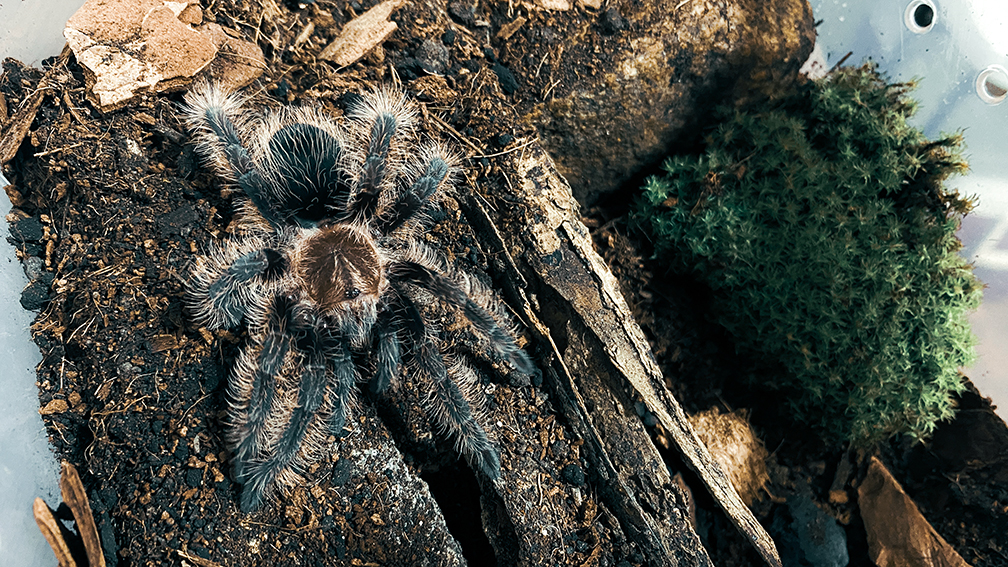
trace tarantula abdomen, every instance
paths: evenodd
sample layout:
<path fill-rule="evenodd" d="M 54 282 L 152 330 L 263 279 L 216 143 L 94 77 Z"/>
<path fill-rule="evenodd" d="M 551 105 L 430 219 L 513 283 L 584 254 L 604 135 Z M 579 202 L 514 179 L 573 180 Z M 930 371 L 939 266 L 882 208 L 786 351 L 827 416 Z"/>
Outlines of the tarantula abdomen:
<path fill-rule="evenodd" d="M 243 484 L 242 509 L 255 510 L 281 486 L 292 484 L 324 448 L 326 439 L 341 432 L 352 409 L 361 368 L 371 369 L 371 388 L 379 393 L 394 385 L 405 365 L 429 383 L 424 406 L 473 467 L 494 479 L 500 474 L 500 456 L 481 423 L 478 381 L 466 361 L 443 352 L 436 324 L 427 318 L 426 302 L 435 301 L 461 313 L 480 340 L 519 371 L 532 374 L 534 366 L 514 339 L 511 319 L 492 293 L 474 279 L 455 269 L 416 238 L 428 223 L 442 193 L 450 187 L 457 162 L 442 144 L 416 144 L 413 109 L 402 95 L 379 90 L 365 95 L 342 124 L 313 109 L 287 109 L 255 119 L 235 96 L 206 85 L 187 96 L 187 117 L 199 140 L 200 151 L 225 179 L 236 183 L 247 199 L 239 215 L 239 231 L 196 262 L 188 287 L 188 304 L 197 322 L 210 328 L 249 327 L 249 340 L 236 361 L 229 382 L 229 440 L 233 450 L 238 481 Z"/>

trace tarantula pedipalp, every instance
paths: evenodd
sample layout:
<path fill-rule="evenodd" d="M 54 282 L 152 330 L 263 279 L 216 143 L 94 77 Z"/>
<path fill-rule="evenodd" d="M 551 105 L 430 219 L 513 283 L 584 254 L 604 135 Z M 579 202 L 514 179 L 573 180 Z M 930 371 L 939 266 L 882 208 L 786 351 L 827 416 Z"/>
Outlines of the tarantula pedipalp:
<path fill-rule="evenodd" d="M 434 327 L 424 316 L 422 305 L 432 297 L 461 312 L 495 352 L 521 373 L 534 373 L 534 366 L 513 339 L 510 320 L 490 291 L 468 275 L 451 269 L 444 260 L 413 237 L 424 226 L 440 190 L 450 184 L 454 161 L 445 147 L 430 142 L 412 151 L 414 114 L 404 96 L 387 91 L 372 91 L 350 110 L 344 125 L 316 110 L 304 108 L 277 111 L 256 122 L 244 109 L 241 98 L 205 84 L 186 96 L 187 121 L 200 140 L 199 151 L 224 177 L 236 183 L 246 197 L 238 232 L 208 255 L 197 259 L 188 288 L 188 304 L 197 322 L 213 329 L 234 327 L 246 320 L 250 339 L 238 357 L 228 385 L 230 438 L 238 481 L 243 484 L 241 507 L 248 512 L 261 506 L 277 486 L 296 483 L 299 471 L 312 462 L 329 434 L 339 437 L 354 401 L 359 359 L 373 358 L 372 390 L 380 392 L 395 384 L 404 360 L 431 382 L 425 406 L 471 464 L 493 479 L 500 475 L 499 455 L 476 417 L 480 404 L 473 394 L 474 374 L 469 365 L 442 354 Z"/>

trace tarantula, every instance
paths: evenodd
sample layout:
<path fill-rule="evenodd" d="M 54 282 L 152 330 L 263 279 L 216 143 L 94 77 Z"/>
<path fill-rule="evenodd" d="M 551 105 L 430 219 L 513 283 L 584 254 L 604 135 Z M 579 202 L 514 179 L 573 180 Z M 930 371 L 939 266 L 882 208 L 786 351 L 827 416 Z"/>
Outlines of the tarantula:
<path fill-rule="evenodd" d="M 198 150 L 224 178 L 236 184 L 244 194 L 235 234 L 209 254 L 196 259 L 187 290 L 188 305 L 197 323 L 215 330 L 247 323 L 250 334 L 228 381 L 229 436 L 237 479 L 243 486 L 240 506 L 247 512 L 257 509 L 281 486 L 298 482 L 300 472 L 317 457 L 330 434 L 338 439 L 353 405 L 360 368 L 372 368 L 371 387 L 377 394 L 394 385 L 404 363 L 431 382 L 424 408 L 453 440 L 471 465 L 495 480 L 500 474 L 500 457 L 477 418 L 480 407 L 473 390 L 477 380 L 470 366 L 441 352 L 435 328 L 422 309 L 434 298 L 463 314 L 475 331 L 501 357 L 521 373 L 535 372 L 532 363 L 515 341 L 509 317 L 490 291 L 470 276 L 449 268 L 445 260 L 415 239 L 457 168 L 450 152 L 440 143 L 416 144 L 414 109 L 401 93 L 379 89 L 357 98 L 342 125 L 315 108 L 288 108 L 255 120 L 243 109 L 244 99 L 207 84 L 187 94 L 184 112 L 199 142 Z"/>

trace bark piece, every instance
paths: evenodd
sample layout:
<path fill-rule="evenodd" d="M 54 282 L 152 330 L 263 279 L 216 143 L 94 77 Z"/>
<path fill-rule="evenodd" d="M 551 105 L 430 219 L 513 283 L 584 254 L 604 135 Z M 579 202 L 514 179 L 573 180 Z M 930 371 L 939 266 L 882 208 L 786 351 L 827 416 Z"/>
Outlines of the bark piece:
<path fill-rule="evenodd" d="M 199 30 L 189 25 L 203 19 L 197 2 L 190 0 L 179 2 L 163 0 L 88 0 L 68 21 L 63 34 L 86 74 L 89 86 L 88 98 L 103 113 L 122 107 L 138 94 L 149 91 L 161 92 L 184 87 L 216 60 L 220 51 L 241 57 L 241 65 L 236 68 L 223 62 L 216 67 L 215 77 L 235 86 L 243 86 L 262 71 L 262 55 L 257 46 L 226 37 L 217 24 L 206 24 Z M 251 60 L 252 71 L 245 69 Z"/>
<path fill-rule="evenodd" d="M 34 516 L 41 531 L 53 550 L 61 567 L 106 567 L 105 559 L 89 502 L 85 491 L 75 467 L 64 460 L 61 466 L 60 488 L 63 501 L 71 511 L 76 525 L 76 534 L 72 533 L 57 520 L 54 513 L 41 498 L 36 498 L 33 507 Z"/>
<path fill-rule="evenodd" d="M 670 434 L 679 449 L 742 534 L 746 536 L 769 565 L 780 566 L 780 560 L 772 540 L 742 501 L 721 468 L 713 459 L 690 425 L 681 407 L 664 385 L 664 379 L 642 331 L 635 321 L 612 273 L 594 250 L 588 230 L 577 217 L 577 207 L 569 188 L 544 150 L 534 144 L 512 158 L 511 166 L 519 178 L 511 183 L 519 189 L 511 198 L 522 202 L 527 208 L 522 221 L 509 223 L 517 231 L 507 240 L 523 244 L 523 259 L 546 286 L 566 301 L 598 342 L 614 367 L 636 391 Z M 655 480 L 653 486 L 667 486 L 665 480 Z"/>
<path fill-rule="evenodd" d="M 858 503 L 867 534 L 870 558 L 879 567 L 969 567 L 967 562 L 937 533 L 920 512 L 918 508 L 882 463 L 873 456 L 869 462 L 867 475 L 858 488 Z"/>
<path fill-rule="evenodd" d="M 72 512 L 76 523 L 78 533 L 82 541 L 87 555 L 88 565 L 92 567 L 105 567 L 105 560 L 88 498 L 75 467 L 64 460 L 61 466 L 61 474 L 60 485 L 62 498 Z"/>
<path fill-rule="evenodd" d="M 65 64 L 70 54 L 70 50 L 65 46 L 60 56 L 39 82 L 37 88 L 23 100 L 11 118 L 4 123 L 0 135 L 0 164 L 5 164 L 14 158 L 32 123 L 41 105 L 46 94 L 51 94 L 53 90 L 52 82 L 57 74 L 65 71 Z"/>
<path fill-rule="evenodd" d="M 357 61 L 388 38 L 397 28 L 397 24 L 389 19 L 392 13 L 401 6 L 404 0 L 385 0 L 349 22 L 344 27 L 337 38 L 324 48 L 318 58 L 332 61 L 342 67 L 350 65 Z"/>
<path fill-rule="evenodd" d="M 77 563 L 74 558 L 67 541 L 74 536 L 57 520 L 53 511 L 41 498 L 36 498 L 33 505 L 33 511 L 36 522 L 45 538 L 53 550 L 58 562 L 59 567 L 76 567 Z"/>

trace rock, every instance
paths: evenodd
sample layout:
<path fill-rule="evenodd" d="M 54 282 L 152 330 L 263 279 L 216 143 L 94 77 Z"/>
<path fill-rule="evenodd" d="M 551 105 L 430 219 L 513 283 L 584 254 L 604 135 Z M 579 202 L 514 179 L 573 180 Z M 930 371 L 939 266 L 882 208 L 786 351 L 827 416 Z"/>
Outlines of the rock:
<path fill-rule="evenodd" d="M 600 23 L 602 34 L 611 35 L 628 28 L 628 22 L 621 15 L 617 9 L 613 8 L 610 8 L 604 12 L 600 18 Z"/>
<path fill-rule="evenodd" d="M 15 240 L 20 242 L 31 241 L 36 242 L 41 240 L 43 236 L 43 229 L 41 221 L 38 217 L 32 216 L 22 216 L 18 214 L 8 216 L 10 234 Z"/>
<path fill-rule="evenodd" d="M 867 475 L 858 488 L 858 502 L 867 535 L 869 558 L 879 567 L 969 567 L 966 562 L 931 526 L 891 474 L 877 458 L 872 457 L 869 462 Z"/>
<path fill-rule="evenodd" d="M 711 454 L 727 475 L 745 503 L 751 507 L 758 498 L 761 490 L 769 479 L 766 464 L 767 452 L 761 441 L 755 434 L 745 416 L 735 412 L 723 414 L 716 407 L 689 417 L 690 423 Z"/>
<path fill-rule="evenodd" d="M 21 294 L 20 303 L 25 310 L 34 311 L 42 308 L 50 299 L 50 284 L 43 278 L 31 283 L 25 287 Z"/>
<path fill-rule="evenodd" d="M 498 78 L 501 89 L 505 94 L 510 95 L 514 94 L 518 89 L 518 83 L 513 73 L 506 67 L 499 63 L 495 63 L 492 68 L 492 69 Z"/>
<path fill-rule="evenodd" d="M 818 507 L 811 497 L 811 488 L 805 483 L 799 488 L 799 492 L 788 498 L 786 508 L 777 509 L 772 523 L 771 530 L 782 552 L 783 565 L 799 565 L 817 567 L 845 567 L 849 562 L 846 534 L 835 519 Z"/>
<path fill-rule="evenodd" d="M 506 42 L 509 52 L 541 53 L 544 36 L 558 35 L 555 48 L 561 55 L 548 57 L 548 64 L 507 65 L 528 94 L 519 101 L 519 109 L 535 127 L 583 206 L 589 206 L 645 170 L 659 164 L 676 144 L 691 145 L 700 139 L 704 118 L 719 103 L 765 95 L 798 78 L 797 71 L 813 49 L 815 34 L 812 10 L 805 0 L 773 0 L 765 2 L 730 0 L 725 4 L 709 0 L 636 2 L 625 0 L 608 3 L 608 10 L 597 19 L 581 17 L 576 11 L 551 13 L 548 24 L 529 22 Z M 588 33 L 593 25 L 602 33 Z"/>
<path fill-rule="evenodd" d="M 264 57 L 260 48 L 254 43 L 237 39 L 230 34 L 225 28 L 215 23 L 206 23 L 197 28 L 201 33 L 209 36 L 217 49 L 217 55 L 201 75 L 212 76 L 214 81 L 226 89 L 231 90 L 236 90 L 246 86 L 262 74 L 265 67 Z"/>
<path fill-rule="evenodd" d="M 35 256 L 26 256 L 23 261 L 23 267 L 25 274 L 30 282 L 34 282 L 40 279 L 45 272 L 44 269 L 44 260 Z"/>
<path fill-rule="evenodd" d="M 161 92 L 185 87 L 200 73 L 207 69 L 221 53 L 242 58 L 238 68 L 258 69 L 249 78 L 247 69 L 238 80 L 220 74 L 236 68 L 223 61 L 213 75 L 237 86 L 243 86 L 260 73 L 264 65 L 261 51 L 255 45 L 228 37 L 217 24 L 207 24 L 195 29 L 192 24 L 202 21 L 202 12 L 195 0 L 176 2 L 157 0 L 88 0 L 68 21 L 64 31 L 64 36 L 87 77 L 89 100 L 103 113 L 123 106 L 138 94 L 148 91 Z"/>
<path fill-rule="evenodd" d="M 441 42 L 429 39 L 425 39 L 416 52 L 415 57 L 419 65 L 424 72 L 435 75 L 444 75 L 449 63 L 449 51 Z"/>
<path fill-rule="evenodd" d="M 954 471 L 983 468 L 992 465 L 1000 465 L 1002 470 L 1007 469 L 1004 465 L 1008 460 L 1008 426 L 989 406 L 982 408 L 960 408 L 952 422 L 941 423 L 936 429 L 931 442 L 931 451 Z"/>

